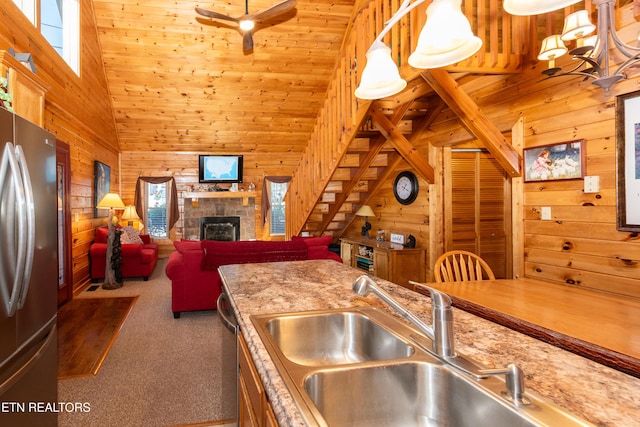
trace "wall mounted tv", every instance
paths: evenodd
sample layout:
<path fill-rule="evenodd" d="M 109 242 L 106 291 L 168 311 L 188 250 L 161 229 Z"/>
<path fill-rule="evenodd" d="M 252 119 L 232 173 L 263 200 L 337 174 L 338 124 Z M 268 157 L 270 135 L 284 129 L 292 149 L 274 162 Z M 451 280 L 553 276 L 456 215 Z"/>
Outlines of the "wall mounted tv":
<path fill-rule="evenodd" d="M 243 155 L 199 155 L 199 183 L 241 183 L 243 174 Z"/>

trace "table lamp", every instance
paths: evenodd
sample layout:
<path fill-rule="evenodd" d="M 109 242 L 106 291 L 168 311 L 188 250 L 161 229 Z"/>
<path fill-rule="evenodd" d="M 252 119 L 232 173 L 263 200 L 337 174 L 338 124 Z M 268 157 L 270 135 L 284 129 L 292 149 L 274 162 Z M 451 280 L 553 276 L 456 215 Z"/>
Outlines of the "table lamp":
<path fill-rule="evenodd" d="M 369 230 L 371 229 L 371 225 L 368 221 L 368 217 L 374 217 L 375 215 L 372 209 L 369 205 L 364 205 L 356 212 L 355 216 L 364 216 L 365 218 L 365 224 L 362 228 L 361 231 L 361 235 L 365 237 L 369 237 Z"/>
<path fill-rule="evenodd" d="M 134 205 L 127 205 L 125 208 L 124 212 L 121 217 L 121 219 L 129 221 L 128 222 L 128 226 L 133 226 L 134 222 L 134 220 L 140 220 L 140 218 L 137 213 L 136 209 Z"/>

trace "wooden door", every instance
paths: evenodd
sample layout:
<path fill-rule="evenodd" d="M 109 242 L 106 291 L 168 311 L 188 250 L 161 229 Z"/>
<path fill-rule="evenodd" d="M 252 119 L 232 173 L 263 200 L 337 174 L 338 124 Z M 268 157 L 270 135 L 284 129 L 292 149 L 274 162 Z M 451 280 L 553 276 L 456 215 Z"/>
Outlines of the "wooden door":
<path fill-rule="evenodd" d="M 71 225 L 70 202 L 70 153 L 68 144 L 58 140 L 56 143 L 56 171 L 57 177 L 58 215 L 57 217 L 58 231 L 58 307 L 71 300 L 73 295 L 71 252 Z"/>
<path fill-rule="evenodd" d="M 449 166 L 445 168 L 449 187 L 445 197 L 445 251 L 457 249 L 474 252 L 487 261 L 497 278 L 511 277 L 512 270 L 511 259 L 511 203 L 510 180 L 496 160 L 486 150 L 451 150 Z"/>

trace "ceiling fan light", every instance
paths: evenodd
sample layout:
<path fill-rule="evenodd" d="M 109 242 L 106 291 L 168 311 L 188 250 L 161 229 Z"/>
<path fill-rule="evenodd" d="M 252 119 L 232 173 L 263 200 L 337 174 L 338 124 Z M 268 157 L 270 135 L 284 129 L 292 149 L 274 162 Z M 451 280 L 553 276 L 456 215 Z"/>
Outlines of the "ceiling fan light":
<path fill-rule="evenodd" d="M 391 49 L 382 42 L 378 41 L 373 43 L 366 55 L 367 61 L 366 65 L 362 73 L 360 84 L 354 93 L 357 98 L 370 100 L 383 98 L 400 92 L 406 87 L 407 82 L 400 77 L 399 71 L 397 66 L 391 58 Z"/>
<path fill-rule="evenodd" d="M 524 16 L 535 15 L 557 10 L 579 2 L 581 0 L 504 0 L 503 6 L 504 10 L 510 14 Z"/>
<path fill-rule="evenodd" d="M 241 20 L 239 21 L 239 25 L 240 29 L 244 31 L 248 31 L 252 30 L 255 26 L 255 22 L 253 20 L 247 19 L 245 20 Z"/>
<path fill-rule="evenodd" d="M 415 68 L 425 69 L 442 67 L 456 63 L 469 57 L 476 53 L 482 45 L 482 40 L 474 35 L 468 20 L 461 10 L 461 0 L 435 0 L 427 9 L 427 21 L 420 34 L 415 51 L 409 56 L 408 61 L 411 66 Z"/>
<path fill-rule="evenodd" d="M 590 34 L 596 29 L 595 25 L 591 23 L 587 10 L 581 10 L 568 15 L 565 19 L 564 26 L 561 38 L 566 41 L 582 38 Z"/>

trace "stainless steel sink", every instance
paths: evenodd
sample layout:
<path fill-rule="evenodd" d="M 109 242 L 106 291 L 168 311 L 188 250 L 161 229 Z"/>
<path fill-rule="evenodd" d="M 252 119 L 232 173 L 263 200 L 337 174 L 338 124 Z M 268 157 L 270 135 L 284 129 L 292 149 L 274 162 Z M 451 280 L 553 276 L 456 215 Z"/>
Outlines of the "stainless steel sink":
<path fill-rule="evenodd" d="M 368 361 L 396 359 L 411 356 L 414 352 L 414 348 L 362 312 L 346 312 L 324 313 L 311 313 L 282 316 L 266 321 L 266 329 L 270 334 L 273 341 L 286 358 L 295 363 L 308 366 L 320 366 L 357 363 Z"/>
<path fill-rule="evenodd" d="M 346 369 L 318 371 L 308 376 L 304 383 L 305 390 L 329 426 L 352 426 L 356 420 L 358 425 L 375 426 L 452 426 L 465 427 L 470 426 L 515 427 L 536 426 L 505 400 L 483 390 L 456 373 L 440 365 L 422 362 L 412 362 L 381 366 L 370 366 Z"/>
<path fill-rule="evenodd" d="M 526 393 L 526 405 L 512 401 L 508 395 L 504 380 L 493 376 L 480 379 L 455 367 L 429 352 L 431 340 L 422 336 L 416 341 L 417 330 L 385 312 L 373 307 L 264 315 L 250 317 L 267 350 L 307 424 L 311 426 L 433 426 L 472 427 L 571 426 L 588 426 L 592 425 L 531 393 Z"/>

